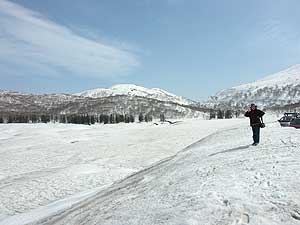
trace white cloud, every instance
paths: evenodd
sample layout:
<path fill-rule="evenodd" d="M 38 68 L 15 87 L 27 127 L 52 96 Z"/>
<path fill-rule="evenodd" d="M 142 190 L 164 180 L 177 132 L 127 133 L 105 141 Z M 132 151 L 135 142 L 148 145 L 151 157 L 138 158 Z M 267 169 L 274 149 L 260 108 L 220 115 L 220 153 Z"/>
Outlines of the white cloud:
<path fill-rule="evenodd" d="M 7 67 L 12 71 L 12 65 L 15 69 L 16 73 L 31 71 L 31 74 L 43 74 L 47 76 L 53 76 L 66 75 L 63 71 L 80 76 L 101 77 L 105 77 L 123 75 L 140 65 L 136 55 L 129 50 L 110 45 L 78 35 L 68 28 L 55 23 L 44 17 L 38 13 L 6 0 L 0 0 L 0 68 Z"/>
<path fill-rule="evenodd" d="M 300 43 L 299 40 L 300 33 L 296 26 L 293 25 L 287 21 L 281 18 L 275 18 L 271 16 L 269 16 L 258 25 L 260 25 L 255 40 L 256 40 L 260 43 L 265 44 L 276 46 L 278 48 L 287 49 L 285 50 L 299 52 Z"/>

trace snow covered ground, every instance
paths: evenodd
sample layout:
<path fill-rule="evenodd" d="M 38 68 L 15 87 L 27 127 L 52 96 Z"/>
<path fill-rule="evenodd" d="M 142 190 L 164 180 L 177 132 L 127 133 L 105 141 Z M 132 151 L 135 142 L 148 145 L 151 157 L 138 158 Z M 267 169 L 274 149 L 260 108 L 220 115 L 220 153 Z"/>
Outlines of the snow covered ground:
<path fill-rule="evenodd" d="M 243 124 L 248 125 L 248 121 L 238 119 L 234 120 L 205 121 L 201 120 L 186 120 L 175 125 L 163 124 L 155 125 L 151 123 L 84 126 L 86 125 L 42 124 L 0 124 L 0 221 L 7 217 L 28 212 L 44 206 L 50 208 L 51 213 L 71 203 L 81 200 L 123 178 L 131 174 L 141 170 L 160 160 L 173 155 L 190 144 L 216 131 Z M 18 222 L 15 224 L 22 224 L 25 222 Z M 43 215 L 40 211 L 37 215 Z M 1 224 L 7 224 L 6 220 Z"/>
<path fill-rule="evenodd" d="M 251 147 L 251 132 L 246 119 L 212 121 L 188 120 L 174 126 L 144 124 L 86 127 L 82 126 L 50 125 L 17 125 L 1 127 L 1 158 L 5 159 L 1 168 L 2 178 L 0 182 L 2 214 L 17 214 L 3 219 L 0 224 L 102 224 L 187 224 L 236 225 L 240 224 L 265 225 L 300 225 L 300 130 L 279 127 L 278 123 L 268 123 L 266 128 L 262 130 L 262 143 L 256 147 Z M 29 152 L 34 159 L 26 155 L 26 140 L 33 146 Z M 47 195 L 44 206 L 40 207 L 35 202 Z M 66 193 L 63 197 L 58 196 L 59 201 L 55 201 L 54 193 Z M 20 205 L 24 207 L 23 214 L 13 210 Z M 43 183 L 47 177 L 49 184 L 58 183 L 53 187 Z M 105 153 L 104 146 L 108 146 L 111 157 Z M 12 160 L 23 156 L 26 162 Z M 18 202 L 18 198 L 25 199 L 23 205 Z M 106 133 L 106 138 L 98 141 Z M 26 200 L 35 194 L 35 198 Z M 37 174 L 33 171 L 44 171 Z M 16 148 L 8 149 L 8 145 Z M 63 149 L 54 147 L 60 145 Z M 109 169 L 104 172 L 103 168 Z M 74 190 L 70 187 L 79 188 Z"/>

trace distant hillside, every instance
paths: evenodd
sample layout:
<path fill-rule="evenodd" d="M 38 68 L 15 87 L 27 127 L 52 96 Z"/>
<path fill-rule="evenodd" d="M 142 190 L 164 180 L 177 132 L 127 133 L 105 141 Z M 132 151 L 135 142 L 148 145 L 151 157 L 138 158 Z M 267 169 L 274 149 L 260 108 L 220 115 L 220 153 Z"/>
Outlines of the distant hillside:
<path fill-rule="evenodd" d="M 252 103 L 255 103 L 261 107 L 266 108 L 283 108 L 286 106 L 300 103 L 300 64 L 291 67 L 287 69 L 264 78 L 255 82 L 250 83 L 230 88 L 226 90 L 221 91 L 214 96 L 210 97 L 210 99 L 204 104 L 208 107 L 225 108 L 243 108 L 247 106 Z"/>
<path fill-rule="evenodd" d="M 101 88 L 90 90 L 84 91 L 80 93 L 74 94 L 78 96 L 79 96 L 95 98 L 101 98 L 106 97 L 119 96 L 140 97 L 149 98 L 158 100 L 163 101 L 173 102 L 182 105 L 188 105 L 196 103 L 188 99 L 181 97 L 158 88 L 153 88 L 151 89 L 131 84 L 119 84 L 107 89 L 105 88 Z"/>
<path fill-rule="evenodd" d="M 85 97 L 84 94 L 80 95 L 56 94 L 45 94 L 39 95 L 19 93 L 20 92 L 0 91 L 0 114 L 19 113 L 31 114 L 29 113 L 41 114 L 112 114 L 116 113 L 123 114 L 139 115 L 140 113 L 144 114 L 148 114 L 158 119 L 162 113 L 168 118 L 198 117 L 203 118 L 207 118 L 207 110 L 199 107 L 193 104 L 186 105 L 188 101 L 174 95 L 164 99 L 162 97 L 157 99 L 152 94 L 151 99 L 147 94 L 146 97 L 138 95 L 127 95 L 123 94 L 97 97 Z M 160 93 L 164 93 L 163 91 L 159 91 Z"/>

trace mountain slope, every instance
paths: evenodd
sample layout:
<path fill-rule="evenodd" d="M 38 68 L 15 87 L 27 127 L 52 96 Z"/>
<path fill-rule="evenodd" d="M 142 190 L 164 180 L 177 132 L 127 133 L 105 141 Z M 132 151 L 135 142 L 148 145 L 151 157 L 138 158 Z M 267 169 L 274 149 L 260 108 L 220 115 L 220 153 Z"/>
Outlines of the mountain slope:
<path fill-rule="evenodd" d="M 158 119 L 162 113 L 168 118 L 197 117 L 206 118 L 207 116 L 206 112 L 207 110 L 188 103 L 188 101 L 175 96 L 163 97 L 164 91 L 155 91 L 155 94 L 160 94 L 156 99 L 154 93 L 150 96 L 145 94 L 142 97 L 140 93 L 133 95 L 125 95 L 124 91 L 115 92 L 110 95 L 99 95 L 99 97 L 87 97 L 83 95 L 53 94 L 39 94 L 41 95 L 18 93 L 20 92 L 0 91 L 0 114 L 8 115 L 12 113 L 35 114 L 87 114 L 105 114 L 107 115 L 116 113 L 121 114 L 127 114 L 135 116 L 139 115 L 141 113 L 145 115 L 149 114 Z"/>
<path fill-rule="evenodd" d="M 107 89 L 103 88 L 101 88 L 90 90 L 75 94 L 75 95 L 80 96 L 95 98 L 99 98 L 115 96 L 122 95 L 134 97 L 142 97 L 160 100 L 161 101 L 167 101 L 172 102 L 183 105 L 189 105 L 195 103 L 192 101 L 175 95 L 164 90 L 158 88 L 154 88 L 150 89 L 135 85 L 131 84 L 119 84 Z"/>
<path fill-rule="evenodd" d="M 210 106 L 221 107 L 243 107 L 247 106 L 252 103 L 256 103 L 258 105 L 262 107 L 269 108 L 281 106 L 288 105 L 300 102 L 300 63 L 282 71 L 266 77 L 255 82 L 245 84 L 221 91 L 214 96 L 209 99 L 206 105 Z"/>

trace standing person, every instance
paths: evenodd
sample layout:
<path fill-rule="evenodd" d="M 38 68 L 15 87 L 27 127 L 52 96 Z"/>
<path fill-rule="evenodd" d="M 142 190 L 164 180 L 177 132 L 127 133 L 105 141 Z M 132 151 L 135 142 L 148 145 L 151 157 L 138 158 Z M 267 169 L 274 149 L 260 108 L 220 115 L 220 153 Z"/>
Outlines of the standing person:
<path fill-rule="evenodd" d="M 249 117 L 250 119 L 250 126 L 252 127 L 253 135 L 253 141 L 254 141 L 252 145 L 256 146 L 257 145 L 259 144 L 260 138 L 260 129 L 263 125 L 264 126 L 262 118 L 265 113 L 263 111 L 259 110 L 255 104 L 251 104 L 250 109 L 245 113 L 245 117 Z"/>

